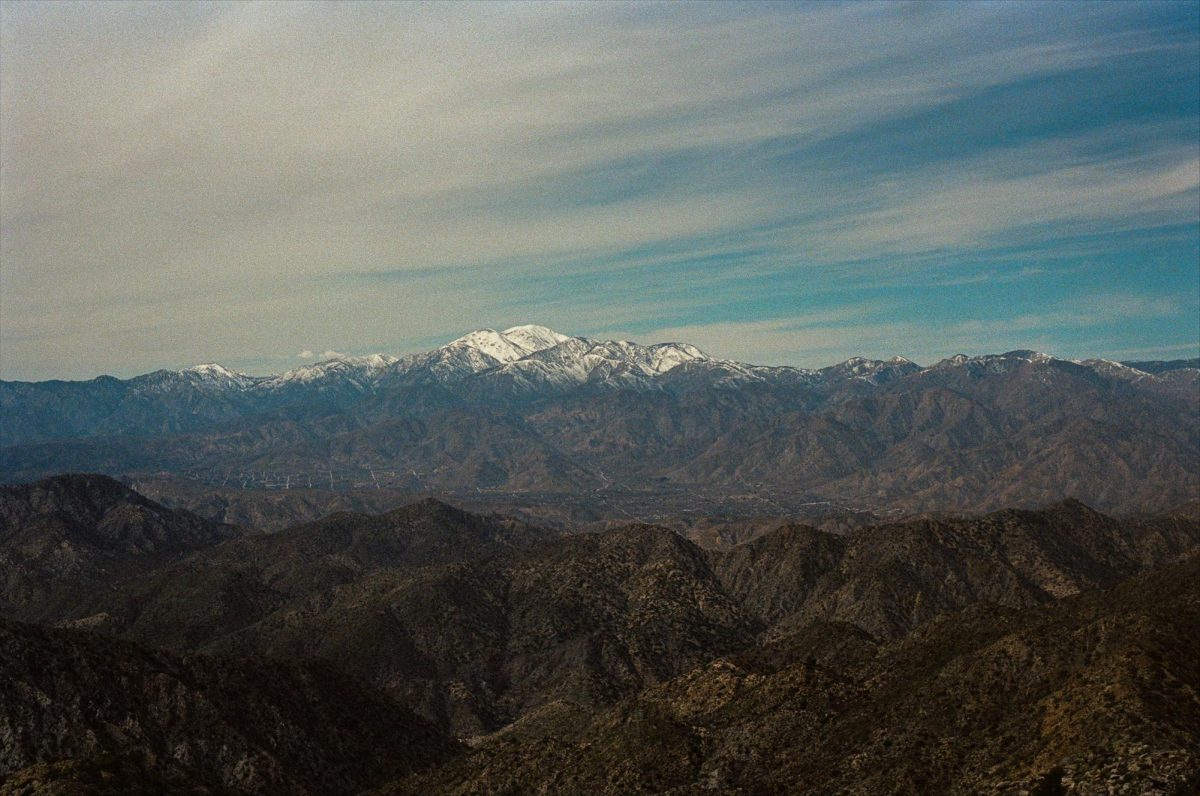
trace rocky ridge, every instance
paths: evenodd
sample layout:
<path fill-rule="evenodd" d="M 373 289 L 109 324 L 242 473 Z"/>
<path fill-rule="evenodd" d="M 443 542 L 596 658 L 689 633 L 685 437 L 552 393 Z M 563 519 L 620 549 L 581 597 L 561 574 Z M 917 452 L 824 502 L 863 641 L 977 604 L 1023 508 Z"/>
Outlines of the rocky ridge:
<path fill-rule="evenodd" d="M 686 344 L 641 345 L 567 337 L 539 326 L 473 333 L 433 351 L 394 360 L 386 357 L 321 362 L 271 379 L 238 376 L 216 366 L 120 381 L 0 383 L 0 479 L 25 480 L 64 470 L 89 470 L 136 477 L 165 473 L 218 485 L 285 490 L 297 485 L 326 485 L 333 491 L 383 487 L 408 493 L 577 495 L 589 492 L 653 492 L 661 485 L 724 497 L 784 493 L 869 511 L 965 510 L 1041 505 L 1073 496 L 1108 512 L 1163 511 L 1192 497 L 1200 480 L 1200 434 L 1195 423 L 1200 371 L 1186 363 L 1148 365 L 1154 373 L 1102 360 L 1068 361 L 1029 351 L 949 359 L 925 368 L 898 357 L 886 362 L 856 359 L 825 369 L 770 368 L 717 360 Z"/>
<path fill-rule="evenodd" d="M 3 624 L 6 729 L 0 732 L 1 788 L 17 792 L 98 782 L 110 791 L 353 792 L 392 780 L 386 792 L 785 793 L 802 783 L 813 792 L 1001 792 L 1053 790 L 1183 793 L 1197 782 L 1200 721 L 1194 633 L 1200 524 L 1192 507 L 1157 516 L 1113 518 L 1072 500 L 1042 509 L 922 517 L 835 534 L 792 523 L 725 551 L 704 550 L 665 528 L 639 524 L 569 537 L 498 516 L 479 516 L 428 499 L 378 516 L 343 513 L 276 533 L 217 538 L 189 535 L 186 514 L 167 556 L 132 555 L 127 569 L 100 569 L 84 591 L 50 581 L 50 594 L 11 606 L 55 627 Z M 132 501 L 154 516 L 165 510 L 101 476 L 72 476 L 15 489 L 12 505 L 95 520 Z M 32 565 L 3 548 L 0 569 L 10 580 Z M 320 777 L 349 768 L 342 791 Z M 390 743 L 405 745 L 385 759 L 364 757 Z"/>

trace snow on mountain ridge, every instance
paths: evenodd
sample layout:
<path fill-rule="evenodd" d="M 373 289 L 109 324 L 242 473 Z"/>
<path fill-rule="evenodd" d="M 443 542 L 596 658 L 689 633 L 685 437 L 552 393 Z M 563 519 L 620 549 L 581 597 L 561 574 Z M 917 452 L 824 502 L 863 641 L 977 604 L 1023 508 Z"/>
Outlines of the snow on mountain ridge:
<path fill-rule="evenodd" d="M 683 343 L 672 342 L 653 345 L 649 347 L 651 354 L 650 367 L 656 374 L 666 372 L 686 362 L 699 361 L 710 361 L 714 359 L 693 345 Z"/>
<path fill-rule="evenodd" d="M 511 327 L 500 332 L 490 329 L 481 329 L 470 332 L 440 348 L 470 347 L 502 363 L 511 362 L 533 353 L 553 347 L 573 338 L 543 326 L 529 324 Z"/>
<path fill-rule="evenodd" d="M 853 357 L 841 363 L 820 369 L 817 373 L 826 381 L 841 379 L 855 379 L 877 385 L 897 379 L 922 370 L 920 366 L 903 357 L 896 356 L 888 360 L 873 360 L 862 357 Z"/>
<path fill-rule="evenodd" d="M 512 327 L 504 330 L 499 333 L 511 342 L 525 349 L 527 354 L 553 347 L 571 338 L 570 337 L 543 326 L 529 324 Z"/>
<path fill-rule="evenodd" d="M 435 350 L 451 350 L 459 348 L 470 348 L 484 354 L 498 362 L 509 362 L 520 358 L 530 353 L 528 349 L 514 341 L 507 338 L 504 334 L 491 329 L 483 329 L 470 332 Z"/>
<path fill-rule="evenodd" d="M 569 336 L 544 326 L 529 324 L 510 327 L 502 331 L 478 328 L 437 348 L 400 359 L 382 354 L 357 357 L 341 357 L 295 368 L 277 376 L 247 377 L 245 386 L 268 391 L 298 385 L 344 382 L 361 390 L 379 384 L 453 383 L 469 378 L 482 378 L 529 393 L 544 388 L 566 389 L 588 383 L 643 388 L 682 365 L 704 366 L 684 378 L 713 378 L 724 384 L 765 381 L 815 382 L 825 378 L 863 378 L 874 382 L 886 372 L 896 370 L 895 375 L 918 367 L 900 356 L 886 362 L 856 357 L 821 371 L 757 366 L 717 359 L 688 343 L 668 342 L 645 345 L 626 340 L 602 340 Z M 230 372 L 218 365 L 202 365 L 192 369 L 212 374 Z"/>
<path fill-rule="evenodd" d="M 629 341 L 604 341 L 577 337 L 563 339 L 554 345 L 501 365 L 487 375 L 492 375 L 514 388 L 531 392 L 543 388 L 566 388 L 591 383 L 640 385 L 686 362 L 712 360 L 695 346 L 678 343 L 667 343 L 645 346 Z"/>
<path fill-rule="evenodd" d="M 340 357 L 298 367 L 263 381 L 264 388 L 279 387 L 288 384 L 305 384 L 336 376 L 348 377 L 358 379 L 368 379 L 397 362 L 397 358 L 384 354 L 370 354 L 372 355 Z"/>
<path fill-rule="evenodd" d="M 196 365 L 176 371 L 165 371 L 175 376 L 184 378 L 194 383 L 202 384 L 209 388 L 222 389 L 226 388 L 241 389 L 249 387 L 261 380 L 261 378 L 234 371 L 216 363 L 206 363 Z"/>
<path fill-rule="evenodd" d="M 655 389 L 684 384 L 733 385 L 756 382 L 831 386 L 846 380 L 865 381 L 877 386 L 918 373 L 964 367 L 970 372 L 1003 372 L 1030 364 L 1073 363 L 1114 378 L 1154 380 L 1158 377 L 1106 360 L 1062 360 L 1029 349 L 977 356 L 956 355 L 926 368 L 898 355 L 885 360 L 854 357 L 818 370 L 760 366 L 714 358 L 689 343 L 669 342 L 644 345 L 626 340 L 603 340 L 569 336 L 538 324 L 523 324 L 501 330 L 477 329 L 430 351 L 398 358 L 383 354 L 337 358 L 299 367 L 275 376 L 247 376 L 211 362 L 176 371 L 162 371 L 157 381 L 146 381 L 146 389 L 171 389 L 171 378 L 181 378 L 208 391 L 233 392 L 248 390 L 257 392 L 311 385 L 320 389 L 348 387 L 358 391 L 401 385 L 435 384 L 450 385 L 468 380 L 488 391 L 496 389 L 533 393 L 545 389 L 562 390 L 589 384 L 626 388 Z M 657 379 L 686 365 L 667 381 Z"/>
<path fill-rule="evenodd" d="M 194 373 L 198 375 L 225 378 L 234 378 L 247 376 L 245 374 L 237 373 L 217 363 L 204 363 L 185 368 L 179 372 L 186 373 Z"/>

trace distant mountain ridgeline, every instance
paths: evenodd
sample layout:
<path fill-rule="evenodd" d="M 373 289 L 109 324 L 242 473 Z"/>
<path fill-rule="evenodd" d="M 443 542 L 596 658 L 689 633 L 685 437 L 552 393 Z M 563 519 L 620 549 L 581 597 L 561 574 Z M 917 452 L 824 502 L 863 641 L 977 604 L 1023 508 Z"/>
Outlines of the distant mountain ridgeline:
<path fill-rule="evenodd" d="M 579 493 L 602 489 L 704 488 L 733 494 L 780 490 L 857 506 L 921 510 L 1033 505 L 1073 496 L 1110 511 L 1160 510 L 1194 498 L 1200 486 L 1200 361 L 1118 363 L 1105 360 L 1063 360 L 1025 350 L 978 357 L 956 356 L 925 368 L 906 360 L 852 360 L 820 370 L 755 366 L 712 358 L 689 344 L 649 345 L 568 337 L 541 326 L 477 331 L 429 352 L 398 358 L 381 355 L 335 359 L 269 377 L 246 376 L 212 364 L 124 379 L 104 377 L 85 382 L 0 382 L 0 480 L 19 481 L 64 471 L 96 471 L 114 474 L 170 473 L 226 486 L 349 488 L 383 486 L 410 492 L 514 492 Z"/>

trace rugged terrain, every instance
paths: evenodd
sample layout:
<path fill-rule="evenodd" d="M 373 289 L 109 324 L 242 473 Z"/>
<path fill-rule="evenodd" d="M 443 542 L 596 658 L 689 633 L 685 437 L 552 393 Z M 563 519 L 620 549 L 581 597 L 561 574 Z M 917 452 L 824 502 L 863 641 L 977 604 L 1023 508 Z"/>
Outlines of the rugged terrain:
<path fill-rule="evenodd" d="M 982 604 L 930 623 L 900 642 L 883 643 L 850 624 L 817 622 L 771 644 L 700 667 L 591 716 L 564 705 L 543 711 L 443 767 L 388 788 L 390 793 L 781 793 L 1034 793 L 1193 794 L 1200 785 L 1200 711 L 1196 628 L 1200 626 L 1200 559 L 1187 562 L 1098 591 L 1022 611 Z"/>
<path fill-rule="evenodd" d="M 586 505 L 569 518 L 659 520 L 698 498 L 714 505 L 784 502 L 877 511 L 973 510 L 1040 505 L 1074 496 L 1103 511 L 1164 511 L 1193 497 L 1200 484 L 1200 362 L 1127 363 L 1063 360 L 1030 351 L 947 359 L 924 368 L 900 357 L 887 361 L 856 359 L 818 370 L 756 366 L 715 359 L 684 343 L 642 344 L 569 337 L 538 326 L 473 332 L 438 349 L 401 358 L 380 355 L 331 360 L 269 377 L 245 376 L 213 364 L 122 380 L 105 377 L 86 382 L 0 382 L 0 479 L 19 481 L 74 469 L 145 478 L 167 473 L 225 488 L 388 489 L 405 494 L 487 495 L 497 498 L 538 495 L 533 503 Z"/>
<path fill-rule="evenodd" d="M 118 768 L 120 760 L 134 769 L 134 781 L 148 777 L 165 785 L 204 785 L 241 793 L 353 793 L 413 768 L 450 758 L 458 745 L 411 712 L 325 666 L 254 659 L 226 659 L 156 651 L 95 634 L 34 626 L 0 621 L 0 776 L 11 775 L 4 791 L 21 792 L 24 784 L 75 778 L 87 767 Z"/>
<path fill-rule="evenodd" d="M 0 611 L 3 615 L 33 620 L 52 615 L 59 605 L 93 594 L 121 579 L 236 535 L 234 528 L 204 520 L 188 512 L 164 508 L 110 478 L 93 475 L 66 475 L 28 485 L 0 487 Z"/>
<path fill-rule="evenodd" d="M 1199 780 L 1200 711 L 1198 554 L 1200 523 L 1194 504 L 1161 515 L 1113 518 L 1072 500 L 1041 509 L 920 517 L 836 533 L 788 522 L 728 549 L 703 549 L 669 529 L 640 523 L 589 534 L 566 535 L 498 515 L 475 515 L 429 499 L 377 515 L 341 513 L 271 534 L 217 524 L 162 507 L 103 476 L 66 476 L 0 491 L 0 565 L 5 583 L 39 586 L 6 591 L 5 615 L 42 624 L 4 623 L 0 761 L 4 792 L 353 792 L 371 788 L 408 793 L 845 792 L 1188 792 Z M 70 577 L 48 576 L 44 558 L 22 553 L 40 535 L 91 564 Z"/>

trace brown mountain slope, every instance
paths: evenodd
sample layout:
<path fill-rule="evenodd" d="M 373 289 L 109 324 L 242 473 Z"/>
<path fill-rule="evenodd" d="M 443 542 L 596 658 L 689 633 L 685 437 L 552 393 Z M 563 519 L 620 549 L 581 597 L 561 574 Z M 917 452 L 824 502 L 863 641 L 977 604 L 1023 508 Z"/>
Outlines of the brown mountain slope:
<path fill-rule="evenodd" d="M 934 619 L 983 601 L 1014 607 L 1037 605 L 1085 589 L 1103 587 L 1200 545 L 1200 524 L 1179 518 L 1119 522 L 1073 502 L 1039 511 L 1007 511 L 979 517 L 939 518 L 867 528 L 848 538 L 793 525 L 724 553 L 706 552 L 666 529 L 640 526 L 556 539 L 528 525 L 475 516 L 429 500 L 376 518 L 343 514 L 274 535 L 233 540 L 124 582 L 119 590 L 82 601 L 59 618 L 146 643 L 184 650 L 324 659 L 398 698 L 448 730 L 463 736 L 491 732 L 559 700 L 588 707 L 603 705 L 750 644 L 758 634 L 780 638 L 816 620 L 853 625 L 875 640 L 895 639 Z"/>
<path fill-rule="evenodd" d="M 325 521 L 297 532 L 234 542 L 126 584 L 124 593 L 103 599 L 82 611 L 92 625 L 132 639 L 184 649 L 323 659 L 395 695 L 447 728 L 463 736 L 494 730 L 529 710 L 561 697 L 589 705 L 603 704 L 751 643 L 758 627 L 726 596 L 700 549 L 670 531 L 639 525 L 603 534 L 567 537 L 483 559 L 466 543 L 458 561 L 420 567 L 386 563 L 376 554 L 372 568 L 312 556 L 313 546 L 331 546 L 330 535 L 342 532 L 334 522 Z"/>
<path fill-rule="evenodd" d="M 336 513 L 381 514 L 421 499 L 411 491 L 389 488 L 376 489 L 373 484 L 370 488 L 336 491 L 328 489 L 328 481 L 313 479 L 313 488 L 307 487 L 308 481 L 289 485 L 288 490 L 243 488 L 237 480 L 225 485 L 212 485 L 184 479 L 158 475 L 130 479 L 131 486 L 146 497 L 167 506 L 186 509 L 200 516 L 237 526 L 247 533 L 272 533 L 301 524 L 315 521 Z"/>
<path fill-rule="evenodd" d="M 165 508 L 104 475 L 71 474 L 22 485 L 0 487 L 0 611 L 0 615 L 32 620 L 52 615 L 58 606 L 107 587 L 121 578 L 168 562 L 186 553 L 214 545 L 235 535 L 234 528 L 205 520 L 188 512 Z"/>
<path fill-rule="evenodd" d="M 906 639 L 877 649 L 853 627 L 820 623 L 801 630 L 802 635 L 739 657 L 721 659 L 626 700 L 585 722 L 577 713 L 542 714 L 436 770 L 399 782 L 387 792 L 420 794 L 537 793 L 925 794 L 930 793 L 1193 793 L 1200 783 L 1200 586 L 1200 558 L 1113 587 L 1021 611 L 980 605 L 930 624 Z"/>
<path fill-rule="evenodd" d="M 871 526 L 845 538 L 801 527 L 787 527 L 711 558 L 715 570 L 737 601 L 771 626 L 770 634 L 777 638 L 815 619 L 850 622 L 880 638 L 897 638 L 933 618 L 983 601 L 1015 607 L 1031 605 L 1090 589 L 1108 586 L 1143 569 L 1169 562 L 1200 545 L 1200 523 L 1176 516 L 1119 520 L 1097 513 L 1074 500 L 1036 511 L 1006 510 L 976 517 L 942 517 Z"/>
<path fill-rule="evenodd" d="M 217 638 L 249 627 L 274 611 L 327 601 L 338 588 L 358 581 L 380 571 L 409 572 L 423 567 L 475 559 L 554 537 L 554 533 L 505 518 L 476 516 L 431 499 L 379 515 L 338 514 L 275 534 L 236 539 L 124 581 L 120 589 L 94 595 L 56 618 L 82 621 L 104 632 L 119 632 L 135 640 L 178 649 L 203 649 Z"/>
<path fill-rule="evenodd" d="M 361 737 L 325 699 L 374 686 L 387 695 L 349 700 L 393 700 L 458 736 L 480 736 L 479 752 L 401 786 L 419 792 L 747 792 L 978 792 L 1008 781 L 1019 789 L 1129 777 L 1133 787 L 1190 785 L 1195 692 L 1196 561 L 1119 586 L 1130 575 L 1180 559 L 1200 544 L 1200 525 L 1186 513 L 1117 521 L 1071 500 L 1045 509 L 963 517 L 941 515 L 869 527 L 844 537 L 791 525 L 724 552 L 705 551 L 665 528 L 639 525 L 568 537 L 517 522 L 425 501 L 374 517 L 344 513 L 268 536 L 243 537 L 180 552 L 162 541 L 162 556 L 126 551 L 129 532 L 93 539 L 96 556 L 120 551 L 127 566 L 91 593 L 51 588 L 46 617 L 174 650 L 160 653 L 102 637 L 17 626 L 8 652 L 12 730 L 0 730 L 0 751 L 13 756 L 11 782 L 75 784 L 98 777 L 147 789 L 240 787 L 217 748 L 231 749 L 255 789 L 329 791 L 302 762 L 280 762 L 333 727 L 333 747 L 356 759 L 359 740 L 380 741 L 370 721 Z M 90 517 L 91 528 L 108 516 L 69 490 L 21 516 Z M 286 750 L 253 728 L 278 724 L 291 734 Z M 239 725 L 233 695 L 243 695 L 252 727 Z M 373 769 L 363 763 L 361 784 L 379 784 Z M 152 518 L 163 508 L 128 498 Z M 261 660 L 315 660 L 295 668 Z"/>
<path fill-rule="evenodd" d="M 730 428 L 694 456 L 677 459 L 668 473 L 672 479 L 691 483 L 738 482 L 792 483 L 813 494 L 868 506 L 888 505 L 910 511 L 937 509 L 965 510 L 1046 504 L 1073 495 L 1092 505 L 1114 510 L 1164 510 L 1194 497 L 1200 487 L 1195 391 L 1150 392 L 1067 361 L 1025 361 L 1018 357 L 998 357 L 990 369 L 932 368 L 863 395 L 834 393 L 822 406 L 763 418 L 760 425 L 725 420 L 723 427 Z"/>
<path fill-rule="evenodd" d="M 34 421 L 10 423 L 10 443 L 0 450 L 0 479 L 11 481 L 67 470 L 93 470 L 128 475 L 164 472 L 217 484 L 238 472 L 263 485 L 266 471 L 316 485 L 333 470 L 344 474 L 344 485 L 372 483 L 377 469 L 396 473 L 390 485 L 398 489 L 451 494 L 550 492 L 577 493 L 612 487 L 639 490 L 659 483 L 724 494 L 792 492 L 865 510 L 960 511 L 1043 505 L 1072 496 L 1109 512 L 1162 511 L 1200 495 L 1200 427 L 1197 423 L 1198 373 L 1193 367 L 1152 376 L 1108 363 L 1061 361 L 1026 351 L 948 361 L 927 368 L 858 362 L 801 378 L 752 376 L 727 381 L 722 366 L 682 366 L 636 388 L 588 387 L 516 394 L 473 390 L 474 375 L 452 385 L 387 380 L 333 402 L 314 394 L 310 403 L 264 406 L 203 422 L 170 392 L 140 390 L 125 424 L 59 422 L 66 435 L 44 436 Z M 51 418 L 66 404 L 44 403 L 49 394 L 81 387 L 0 384 L 9 415 Z M 186 422 L 156 422 L 161 411 Z"/>
<path fill-rule="evenodd" d="M 442 760 L 455 753 L 455 743 L 400 706 L 329 669 L 318 665 L 180 655 L 151 650 L 103 636 L 0 621 L 0 780 L 3 792 L 36 794 L 88 777 L 107 783 L 98 792 L 156 792 L 158 788 L 206 787 L 261 794 L 353 793 L 402 773 Z"/>

